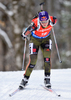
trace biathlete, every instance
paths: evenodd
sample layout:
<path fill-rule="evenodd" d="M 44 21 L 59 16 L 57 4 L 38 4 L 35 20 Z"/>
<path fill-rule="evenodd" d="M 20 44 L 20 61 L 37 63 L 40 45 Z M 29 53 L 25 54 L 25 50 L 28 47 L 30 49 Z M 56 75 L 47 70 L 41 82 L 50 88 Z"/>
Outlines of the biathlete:
<path fill-rule="evenodd" d="M 27 28 L 25 32 L 23 32 L 22 36 L 23 38 L 27 38 L 27 35 L 30 34 L 31 34 L 30 37 L 29 50 L 30 56 L 29 63 L 26 68 L 25 71 L 24 76 L 19 86 L 21 88 L 25 88 L 23 87 L 27 84 L 30 77 L 32 71 L 35 66 L 37 60 L 37 56 L 39 48 L 40 46 L 41 48 L 44 60 L 44 67 L 43 65 L 44 69 L 44 81 L 45 85 L 47 88 L 51 88 L 50 76 L 51 72 L 51 49 L 52 45 L 51 34 L 51 30 L 56 23 L 57 22 L 57 18 L 54 16 L 49 16 L 48 12 L 44 11 L 40 11 L 38 14 L 38 17 L 32 19 L 32 21 L 28 28 Z"/>

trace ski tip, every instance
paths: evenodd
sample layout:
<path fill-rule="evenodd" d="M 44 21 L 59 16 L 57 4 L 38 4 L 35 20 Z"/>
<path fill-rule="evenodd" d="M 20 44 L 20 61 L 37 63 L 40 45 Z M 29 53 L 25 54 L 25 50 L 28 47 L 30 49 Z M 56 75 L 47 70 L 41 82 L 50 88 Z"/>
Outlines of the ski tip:
<path fill-rule="evenodd" d="M 58 97 L 61 97 L 61 95 L 58 95 Z"/>
<path fill-rule="evenodd" d="M 11 96 L 11 94 L 8 95 Z"/>

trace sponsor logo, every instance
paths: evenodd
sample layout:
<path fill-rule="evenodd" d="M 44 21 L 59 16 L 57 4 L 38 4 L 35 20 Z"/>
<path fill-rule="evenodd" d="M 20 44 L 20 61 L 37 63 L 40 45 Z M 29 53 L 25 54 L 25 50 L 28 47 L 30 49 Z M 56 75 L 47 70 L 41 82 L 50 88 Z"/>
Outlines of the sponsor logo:
<path fill-rule="evenodd" d="M 41 17 L 42 22 L 43 21 L 48 19 L 46 18 L 48 17 L 45 16 Z"/>
<path fill-rule="evenodd" d="M 34 47 L 33 52 L 36 52 L 36 48 L 35 49 Z"/>

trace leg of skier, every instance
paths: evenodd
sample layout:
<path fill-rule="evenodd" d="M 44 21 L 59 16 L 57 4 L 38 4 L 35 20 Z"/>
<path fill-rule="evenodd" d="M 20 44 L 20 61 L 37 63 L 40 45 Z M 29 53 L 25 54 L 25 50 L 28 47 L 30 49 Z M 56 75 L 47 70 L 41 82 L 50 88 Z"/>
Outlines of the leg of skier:
<path fill-rule="evenodd" d="M 26 68 L 25 72 L 24 77 L 21 82 L 19 86 L 20 88 L 24 88 L 24 87 L 28 82 L 28 80 L 31 74 L 33 69 L 35 66 L 37 60 L 37 56 L 39 47 L 34 44 L 35 43 L 30 43 L 29 46 L 30 54 L 29 58 L 30 56 L 29 63 Z"/>
<path fill-rule="evenodd" d="M 51 51 L 51 45 L 50 40 L 48 41 L 42 45 L 42 49 L 44 60 L 44 82 L 46 87 L 51 88 L 50 77 L 50 73 L 51 65 L 50 61 Z"/>

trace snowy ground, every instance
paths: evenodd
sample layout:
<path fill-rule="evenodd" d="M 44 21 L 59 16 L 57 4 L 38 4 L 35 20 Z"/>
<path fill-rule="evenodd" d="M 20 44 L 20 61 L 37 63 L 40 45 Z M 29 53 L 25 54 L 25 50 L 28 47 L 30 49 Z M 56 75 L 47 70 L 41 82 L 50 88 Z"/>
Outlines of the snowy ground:
<path fill-rule="evenodd" d="M 42 85 L 43 84 L 44 76 L 44 71 L 42 70 L 35 70 L 33 71 L 29 80 L 29 82 L 25 89 L 22 91 L 18 92 L 14 95 L 11 97 L 9 97 L 9 94 L 13 92 L 19 85 L 19 83 L 20 83 L 23 76 L 23 73 L 25 72 L 21 71 L 5 72 L 0 72 L 0 100 L 71 100 L 71 69 L 58 69 L 60 70 L 56 69 L 54 70 L 53 68 L 51 71 L 51 80 L 52 88 L 59 94 L 61 94 L 61 97 L 57 97 L 54 93 L 49 92 L 39 85 Z"/>

